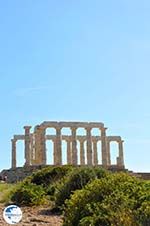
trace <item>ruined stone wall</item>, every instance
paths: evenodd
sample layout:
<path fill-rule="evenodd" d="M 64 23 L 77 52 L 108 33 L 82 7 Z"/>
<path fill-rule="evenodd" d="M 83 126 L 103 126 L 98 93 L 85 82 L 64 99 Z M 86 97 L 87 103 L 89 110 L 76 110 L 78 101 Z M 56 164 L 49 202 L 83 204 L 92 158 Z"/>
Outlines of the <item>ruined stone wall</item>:
<path fill-rule="evenodd" d="M 19 181 L 21 181 L 26 178 L 26 177 L 31 175 L 32 173 L 45 167 L 48 167 L 44 165 L 39 165 L 39 166 L 21 167 L 19 167 L 15 169 L 3 170 L 0 174 L 0 176 L 5 177 L 3 176 L 7 175 L 7 182 L 10 183 L 15 183 Z M 136 173 L 132 171 L 128 171 L 127 169 L 123 169 L 118 167 L 114 165 L 115 166 L 111 166 L 107 167 L 108 170 L 112 172 L 126 172 L 130 174 L 132 176 L 134 176 L 138 178 L 146 180 L 150 180 L 150 173 Z M 81 166 L 76 166 L 79 167 Z M 52 165 L 51 167 L 53 167 Z M 100 167 L 102 167 L 101 165 Z"/>
<path fill-rule="evenodd" d="M 98 157 L 101 151 L 102 161 L 102 166 L 106 167 L 111 165 L 111 156 L 110 143 L 114 141 L 118 143 L 118 155 L 116 159 L 116 164 L 120 169 L 120 167 L 125 168 L 124 164 L 123 141 L 120 136 L 107 136 L 106 133 L 107 128 L 100 122 L 64 122 L 46 121 L 34 127 L 34 132 L 30 132 L 32 126 L 24 126 L 25 134 L 23 135 L 14 135 L 12 142 L 12 167 L 14 170 L 17 166 L 16 141 L 20 140 L 24 140 L 25 150 L 25 166 L 40 165 L 46 165 L 47 163 L 46 144 L 46 140 L 52 140 L 54 149 L 53 152 L 53 161 L 54 165 L 63 165 L 62 158 L 63 155 L 62 142 L 66 141 L 67 145 L 67 164 L 78 165 L 88 165 L 90 166 L 99 164 Z M 57 133 L 54 135 L 46 135 L 46 128 L 54 128 Z M 72 135 L 62 135 L 62 128 L 69 128 Z M 78 135 L 77 132 L 78 128 L 84 129 L 86 135 Z M 99 136 L 94 136 L 91 130 L 96 128 L 99 132 Z M 99 140 L 101 143 L 101 150 L 98 150 L 98 144 Z M 80 143 L 79 148 L 77 143 Z"/>

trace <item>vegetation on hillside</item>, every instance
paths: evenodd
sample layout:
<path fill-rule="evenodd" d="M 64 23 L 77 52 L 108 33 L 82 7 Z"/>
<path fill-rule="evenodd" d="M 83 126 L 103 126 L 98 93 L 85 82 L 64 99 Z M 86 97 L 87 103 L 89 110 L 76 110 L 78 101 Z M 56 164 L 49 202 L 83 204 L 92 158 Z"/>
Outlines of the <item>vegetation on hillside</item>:
<path fill-rule="evenodd" d="M 136 179 L 123 173 L 118 173 L 116 174 L 111 174 L 101 179 L 97 179 L 93 181 L 87 185 L 81 190 L 76 191 L 71 197 L 72 198 L 66 201 L 66 207 L 64 211 L 64 226 L 78 226 L 76 225 L 84 226 L 88 225 L 95 226 L 127 226 L 150 225 L 150 182 L 144 182 Z"/>
<path fill-rule="evenodd" d="M 14 189 L 14 188 L 17 186 L 13 184 L 1 183 L 0 184 L 0 203 L 6 203 L 10 201 L 11 197 L 12 194 Z"/>
<path fill-rule="evenodd" d="M 83 167 L 61 166 L 56 166 L 54 167 L 47 167 L 39 171 L 34 173 L 23 181 L 15 186 L 9 195 L 10 197 L 10 201 L 20 206 L 25 205 L 29 206 L 34 205 L 48 204 L 52 208 L 58 209 L 63 212 L 64 220 L 64 226 L 142 226 L 150 226 L 150 181 L 144 181 L 128 175 L 127 173 L 111 173 L 98 167 Z"/>
<path fill-rule="evenodd" d="M 60 181 L 70 172 L 73 170 L 73 166 L 66 166 L 60 167 L 62 166 L 57 166 L 55 167 L 47 167 L 34 173 L 30 176 L 26 178 L 23 182 L 18 185 L 15 190 L 11 197 L 11 201 L 12 201 L 18 205 L 23 206 L 29 206 L 45 204 L 49 204 L 53 203 L 54 195 L 57 184 L 61 183 Z"/>
<path fill-rule="evenodd" d="M 57 208 L 60 207 L 64 207 L 65 200 L 70 198 L 71 194 L 73 194 L 74 191 L 84 188 L 86 184 L 90 183 L 92 181 L 97 178 L 102 178 L 106 176 L 108 172 L 100 168 L 95 167 L 80 167 L 82 168 L 77 168 L 73 171 L 68 174 L 67 177 L 64 177 L 64 181 L 63 179 L 60 184 L 59 182 L 55 189 L 55 204 Z"/>

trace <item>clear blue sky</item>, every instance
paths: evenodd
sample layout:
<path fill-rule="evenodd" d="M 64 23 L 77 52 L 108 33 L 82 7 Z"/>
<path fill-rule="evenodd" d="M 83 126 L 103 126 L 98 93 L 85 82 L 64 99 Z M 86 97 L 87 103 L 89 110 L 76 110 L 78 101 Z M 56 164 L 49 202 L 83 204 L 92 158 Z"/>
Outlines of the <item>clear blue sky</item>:
<path fill-rule="evenodd" d="M 136 171 L 150 171 L 150 104 L 149 104 L 150 92 L 150 2 L 145 0 L 141 1 L 135 0 L 111 0 L 107 1 L 93 0 L 66 0 L 62 1 L 40 0 L 8 0 L 0 2 L 0 100 L 1 106 L 0 117 L 1 121 L 0 136 L 0 150 L 1 154 L 0 169 L 6 168 L 10 167 L 11 144 L 10 140 L 14 134 L 22 134 L 24 125 L 28 124 L 33 126 L 47 120 L 60 120 L 97 121 L 104 122 L 106 127 L 108 127 L 108 135 L 120 135 L 125 141 L 124 147 L 125 151 L 125 162 L 128 169 Z M 20 143 L 18 155 L 21 159 L 22 152 Z"/>

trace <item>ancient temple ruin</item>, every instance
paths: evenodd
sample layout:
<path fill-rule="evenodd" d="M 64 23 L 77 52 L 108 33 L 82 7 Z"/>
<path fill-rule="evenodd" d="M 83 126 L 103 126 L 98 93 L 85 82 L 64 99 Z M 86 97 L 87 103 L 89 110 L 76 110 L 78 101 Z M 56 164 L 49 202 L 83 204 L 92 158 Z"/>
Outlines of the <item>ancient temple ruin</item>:
<path fill-rule="evenodd" d="M 16 152 L 17 154 L 16 145 L 17 141 L 22 140 L 24 141 L 24 150 L 25 162 L 24 166 L 41 165 L 46 165 L 48 156 L 47 155 L 46 141 L 50 139 L 53 143 L 53 165 L 63 165 L 62 159 L 63 151 L 62 145 L 62 141 L 66 140 L 66 149 L 67 155 L 66 164 L 76 165 L 101 165 L 106 168 L 112 165 L 111 162 L 111 157 L 110 144 L 113 140 L 118 143 L 118 155 L 116 161 L 116 166 L 120 168 L 124 169 L 123 141 L 120 136 L 107 136 L 106 133 L 107 128 L 105 127 L 103 123 L 97 122 L 65 122 L 47 121 L 35 126 L 34 130 L 31 134 L 31 126 L 24 126 L 25 134 L 23 135 L 14 135 L 12 142 L 12 167 L 14 170 L 17 166 L 17 159 Z M 51 134 L 46 134 L 46 128 L 54 128 L 56 132 L 55 136 Z M 70 128 L 70 135 L 63 135 L 62 130 L 64 128 Z M 86 131 L 85 135 L 78 135 L 77 132 L 78 128 L 82 128 Z M 92 129 L 97 128 L 99 132 L 98 136 L 92 134 Z M 101 150 L 101 164 L 99 164 L 98 154 Z M 99 150 L 97 143 L 101 140 L 101 149 Z M 79 143 L 79 145 L 76 144 Z"/>

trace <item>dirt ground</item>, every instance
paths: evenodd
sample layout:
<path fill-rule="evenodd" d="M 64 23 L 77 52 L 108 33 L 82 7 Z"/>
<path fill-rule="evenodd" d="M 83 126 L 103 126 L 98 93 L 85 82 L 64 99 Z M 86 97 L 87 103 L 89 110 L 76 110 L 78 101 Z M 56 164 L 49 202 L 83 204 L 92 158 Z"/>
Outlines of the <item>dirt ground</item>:
<path fill-rule="evenodd" d="M 21 222 L 14 225 L 21 226 L 57 226 L 62 226 L 62 217 L 56 214 L 52 213 L 51 212 L 47 207 L 23 207 L 21 208 L 23 216 Z M 3 211 L 5 207 L 2 205 L 0 205 L 0 226 L 7 226 L 11 224 L 7 224 L 3 218 Z"/>

